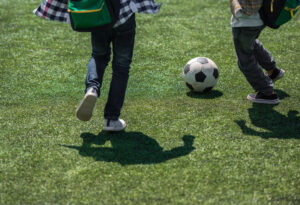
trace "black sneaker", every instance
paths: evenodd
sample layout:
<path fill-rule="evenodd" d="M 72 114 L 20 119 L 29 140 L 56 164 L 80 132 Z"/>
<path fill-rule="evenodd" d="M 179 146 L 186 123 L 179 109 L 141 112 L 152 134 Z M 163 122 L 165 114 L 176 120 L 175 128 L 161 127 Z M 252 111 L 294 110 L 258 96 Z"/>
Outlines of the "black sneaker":
<path fill-rule="evenodd" d="M 274 93 L 270 95 L 267 96 L 260 92 L 256 93 L 258 94 L 249 94 L 247 97 L 247 99 L 251 101 L 256 103 L 271 104 L 277 104 L 279 103 L 279 99 L 276 93 Z"/>
<path fill-rule="evenodd" d="M 273 73 L 270 75 L 268 75 L 272 80 L 274 82 L 280 79 L 284 76 L 285 72 L 285 70 L 281 69 L 276 69 L 278 68 L 274 69 Z"/>

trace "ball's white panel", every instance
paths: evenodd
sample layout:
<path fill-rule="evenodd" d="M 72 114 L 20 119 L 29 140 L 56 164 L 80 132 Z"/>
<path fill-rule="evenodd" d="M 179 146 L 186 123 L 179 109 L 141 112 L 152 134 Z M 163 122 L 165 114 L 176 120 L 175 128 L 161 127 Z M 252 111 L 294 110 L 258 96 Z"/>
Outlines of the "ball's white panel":
<path fill-rule="evenodd" d="M 196 61 L 196 62 L 191 63 L 190 66 L 190 72 L 196 73 L 201 71 L 202 69 L 203 64 L 200 63 Z"/>
<path fill-rule="evenodd" d="M 195 81 L 195 76 L 193 72 L 189 72 L 185 74 L 184 77 L 184 81 L 190 84 L 193 84 Z"/>

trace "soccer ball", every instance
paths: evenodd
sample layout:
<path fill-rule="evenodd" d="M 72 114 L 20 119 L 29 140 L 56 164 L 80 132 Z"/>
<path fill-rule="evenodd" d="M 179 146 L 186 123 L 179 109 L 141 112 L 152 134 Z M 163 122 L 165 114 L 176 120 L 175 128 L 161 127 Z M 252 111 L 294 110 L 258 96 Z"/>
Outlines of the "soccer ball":
<path fill-rule="evenodd" d="M 183 72 L 184 80 L 187 86 L 191 91 L 196 92 L 202 92 L 204 93 L 210 91 L 216 84 L 218 80 L 219 76 L 218 68 L 216 64 L 210 59 L 205 57 L 197 57 L 188 61 L 185 67 Z"/>

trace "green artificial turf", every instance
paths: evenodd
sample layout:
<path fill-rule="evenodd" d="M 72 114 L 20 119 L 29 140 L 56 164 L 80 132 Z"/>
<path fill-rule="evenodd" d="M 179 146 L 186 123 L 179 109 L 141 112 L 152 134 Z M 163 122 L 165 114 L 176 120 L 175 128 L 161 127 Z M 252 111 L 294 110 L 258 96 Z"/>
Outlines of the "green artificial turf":
<path fill-rule="evenodd" d="M 83 96 L 85 75 L 91 51 L 89 34 L 73 32 L 68 24 L 47 21 L 33 15 L 31 11 L 41 4 L 39 0 L 16 1 L 0 0 L 0 194 L 0 204 L 197 204 L 300 204 L 300 57 L 300 15 L 278 30 L 265 29 L 259 38 L 276 59 L 278 66 L 286 70 L 285 78 L 276 82 L 275 87 L 281 101 L 278 106 L 252 104 L 245 97 L 253 91 L 238 68 L 232 41 L 228 0 L 161 0 L 161 11 L 155 15 L 137 14 L 136 42 L 126 97 L 121 116 L 127 123 L 126 131 L 114 134 L 103 132 L 103 110 L 106 102 L 111 76 L 111 65 L 107 68 L 102 90 L 92 119 L 88 122 L 82 122 L 75 118 L 75 109 Z M 209 57 L 218 65 L 220 76 L 217 86 L 210 92 L 202 95 L 189 92 L 183 81 L 182 72 L 187 61 L 198 56 Z"/>

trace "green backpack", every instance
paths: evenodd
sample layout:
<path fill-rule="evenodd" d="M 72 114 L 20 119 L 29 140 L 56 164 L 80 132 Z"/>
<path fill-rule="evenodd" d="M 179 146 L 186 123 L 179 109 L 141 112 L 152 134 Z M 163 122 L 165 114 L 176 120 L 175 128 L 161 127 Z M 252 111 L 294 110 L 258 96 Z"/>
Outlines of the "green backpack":
<path fill-rule="evenodd" d="M 261 8 L 259 12 L 264 24 L 270 27 L 275 29 L 279 28 L 279 27 L 292 19 L 300 8 L 300 0 L 264 0 Z"/>
<path fill-rule="evenodd" d="M 74 31 L 78 31 L 89 32 L 97 30 L 106 30 L 112 27 L 117 20 L 118 20 L 120 8 L 120 0 L 68 0 L 68 10 L 70 17 L 71 25 Z"/>

